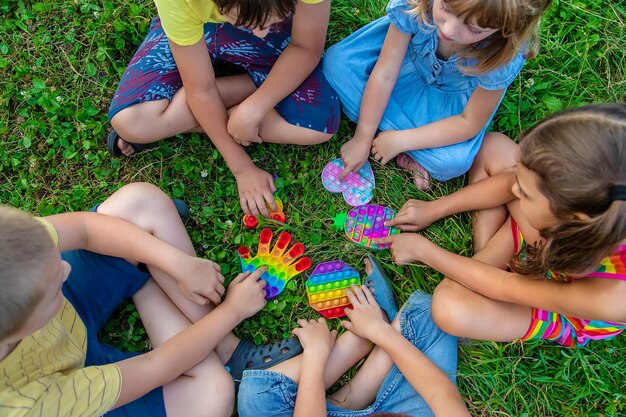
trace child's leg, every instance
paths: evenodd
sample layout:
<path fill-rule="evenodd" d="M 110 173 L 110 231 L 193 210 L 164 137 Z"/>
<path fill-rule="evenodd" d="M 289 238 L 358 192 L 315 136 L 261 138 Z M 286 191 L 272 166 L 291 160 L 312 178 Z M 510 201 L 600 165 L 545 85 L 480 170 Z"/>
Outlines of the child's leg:
<path fill-rule="evenodd" d="M 516 155 L 518 146 L 514 142 L 504 135 L 497 133 L 491 132 L 486 134 L 480 149 L 468 174 L 470 184 L 490 177 L 503 171 L 512 169 L 516 164 Z M 473 225 L 473 241 L 475 253 L 481 251 L 502 225 L 507 218 L 508 214 L 506 206 L 477 211 L 472 215 Z"/>
<path fill-rule="evenodd" d="M 122 188 L 98 207 L 98 212 L 118 217 L 137 225 L 150 233 L 190 254 L 194 253 L 193 246 L 171 200 L 156 187 L 149 184 L 131 184 Z M 201 415 L 231 415 L 234 399 L 234 389 L 232 379 L 224 367 L 222 360 L 215 353 L 208 356 L 204 361 L 163 389 L 167 415 L 182 415 L 186 416 Z M 189 300 L 181 293 L 173 279 L 157 269 L 149 267 L 153 280 L 149 281 L 133 298 L 153 346 L 158 346 L 175 334 L 187 327 L 210 311 L 210 307 L 197 305 Z M 220 345 L 223 351 L 232 353 L 239 340 L 231 333 Z"/>
<path fill-rule="evenodd" d="M 203 132 L 191 111 L 186 100 L 185 89 L 181 86 L 172 97 L 171 100 L 165 99 L 141 102 L 125 108 L 121 110 L 112 117 L 111 124 L 123 140 L 118 140 L 118 146 L 126 156 L 133 152 L 130 146 L 123 141 L 134 143 L 151 143 L 183 133 L 194 132 Z M 216 85 L 224 103 L 227 108 L 237 105 L 255 91 L 256 87 L 247 74 L 221 77 L 216 79 Z"/>
<path fill-rule="evenodd" d="M 518 339 L 524 336 L 530 325 L 531 321 L 532 308 L 491 299 L 475 292 L 448 278 L 444 279 L 437 287 L 433 295 L 433 317 L 438 326 L 447 333 L 457 336 L 483 340 L 504 341 L 510 341 Z M 513 251 L 513 243 L 510 222 L 506 221 L 483 249 L 476 254 L 473 258 L 504 269 Z"/>

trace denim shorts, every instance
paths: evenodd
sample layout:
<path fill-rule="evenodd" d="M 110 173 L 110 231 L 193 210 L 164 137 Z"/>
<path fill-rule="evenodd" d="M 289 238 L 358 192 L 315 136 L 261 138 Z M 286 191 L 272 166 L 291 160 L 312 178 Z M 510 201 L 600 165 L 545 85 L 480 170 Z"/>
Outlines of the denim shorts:
<path fill-rule="evenodd" d="M 157 16 L 153 21 L 148 33 L 126 69 L 113 97 L 108 115 L 110 121 L 120 110 L 142 102 L 165 99 L 170 100 L 182 86 L 182 81 L 160 20 Z M 234 26 L 229 23 L 204 23 L 204 35 L 212 62 L 225 61 L 245 69 L 257 87 L 264 82 L 278 58 L 291 41 L 291 32 L 292 18 L 290 17 L 281 22 L 271 25 L 268 34 L 263 38 L 258 38 L 250 29 Z M 290 124 L 326 133 L 334 133 L 338 130 L 341 114 L 338 96 L 327 80 L 320 62 L 310 75 L 295 90 L 276 105 L 277 112 Z"/>
<path fill-rule="evenodd" d="M 143 272 L 123 259 L 99 254 L 85 250 L 75 250 L 62 253 L 61 257 L 71 265 L 72 269 L 62 288 L 63 294 L 76 310 L 87 331 L 87 350 L 85 366 L 103 365 L 118 362 L 140 354 L 136 352 L 125 352 L 99 341 L 98 334 L 119 305 L 126 299 L 131 297 L 144 286 L 150 277 L 149 273 Z M 162 388 L 158 387 L 140 398 L 105 414 L 106 417 L 166 417 Z"/>
<path fill-rule="evenodd" d="M 454 382 L 457 363 L 457 343 L 456 338 L 445 333 L 434 324 L 431 312 L 431 295 L 421 292 L 415 292 L 409 299 L 400 315 L 400 323 L 402 335 L 424 353 L 429 359 L 443 370 Z M 298 385 L 290 378 L 280 373 L 266 370 L 252 370 L 244 372 L 238 395 L 238 411 L 240 417 L 277 416 L 291 417 L 294 410 Z M 415 391 L 395 365 L 388 374 L 378 392 L 373 404 L 362 410 L 345 410 L 327 403 L 327 415 L 331 417 L 360 417 L 382 412 L 403 413 L 412 416 L 433 416 L 432 412 L 421 396 Z"/>

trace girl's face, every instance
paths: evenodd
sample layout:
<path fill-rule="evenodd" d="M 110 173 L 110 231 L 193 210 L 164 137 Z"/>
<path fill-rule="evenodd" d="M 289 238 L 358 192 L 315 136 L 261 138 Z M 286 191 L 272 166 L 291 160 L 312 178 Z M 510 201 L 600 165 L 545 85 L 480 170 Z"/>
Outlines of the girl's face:
<path fill-rule="evenodd" d="M 444 0 L 433 0 L 433 20 L 438 32 L 440 39 L 446 42 L 451 42 L 460 45 L 467 45 L 482 41 L 489 36 L 498 31 L 498 29 L 480 27 L 473 21 L 466 22 L 463 18 L 456 15 L 447 7 Z"/>
<path fill-rule="evenodd" d="M 520 207 L 522 212 L 532 227 L 537 230 L 541 230 L 555 225 L 559 219 L 552 213 L 549 201 L 545 195 L 540 190 L 538 186 L 539 182 L 539 177 L 532 171 L 523 166 L 519 162 L 517 165 L 517 182 L 513 187 L 512 191 L 520 200 Z"/>

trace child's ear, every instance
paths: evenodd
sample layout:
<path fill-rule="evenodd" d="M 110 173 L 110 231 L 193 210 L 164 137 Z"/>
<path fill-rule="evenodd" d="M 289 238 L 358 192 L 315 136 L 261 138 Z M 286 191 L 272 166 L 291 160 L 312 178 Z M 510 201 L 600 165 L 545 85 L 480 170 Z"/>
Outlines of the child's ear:
<path fill-rule="evenodd" d="M 572 214 L 572 216 L 573 218 L 579 220 L 584 220 L 586 221 L 590 219 L 591 218 L 588 214 L 581 212 L 576 212 Z"/>

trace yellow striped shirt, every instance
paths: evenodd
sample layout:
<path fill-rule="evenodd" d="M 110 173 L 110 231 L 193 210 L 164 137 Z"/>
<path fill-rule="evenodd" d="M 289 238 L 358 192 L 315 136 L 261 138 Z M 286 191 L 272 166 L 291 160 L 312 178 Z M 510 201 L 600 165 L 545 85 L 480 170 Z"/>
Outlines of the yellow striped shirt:
<path fill-rule="evenodd" d="M 0 362 L 0 417 L 45 416 L 99 416 L 110 410 L 119 397 L 122 382 L 120 370 L 115 364 L 84 367 L 87 347 L 86 329 L 73 306 L 65 299 L 59 311 L 53 319 L 42 328 L 20 341 L 13 351 Z M 39 219 L 49 232 L 54 241 L 58 243 L 58 237 L 53 227 L 46 220 Z"/>

